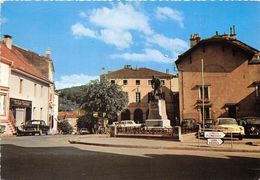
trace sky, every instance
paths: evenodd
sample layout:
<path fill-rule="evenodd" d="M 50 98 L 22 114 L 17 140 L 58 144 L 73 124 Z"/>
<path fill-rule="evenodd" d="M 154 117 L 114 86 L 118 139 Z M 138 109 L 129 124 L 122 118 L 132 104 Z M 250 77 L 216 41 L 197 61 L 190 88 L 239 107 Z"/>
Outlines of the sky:
<path fill-rule="evenodd" d="M 259 50 L 260 48 L 260 40 L 259 36 L 260 28 L 260 2 L 235 2 L 217 2 L 213 1 L 201 2 L 183 1 L 179 2 L 163 1 L 136 1 L 128 2 L 113 1 L 109 2 L 103 1 L 27 1 L 7 1 L 1 4 L 1 15 L 0 19 L 1 31 L 1 38 L 5 34 L 12 35 L 14 44 L 44 56 L 47 48 L 51 48 L 51 57 L 53 61 L 55 72 L 54 77 L 57 90 L 58 89 L 86 84 L 91 80 L 99 78 L 102 67 L 107 71 L 113 71 L 121 69 L 126 65 L 131 65 L 135 68 L 145 67 L 159 71 L 164 72 L 169 69 L 172 74 L 176 74 L 176 69 L 174 63 L 178 56 L 188 50 L 190 46 L 189 42 L 190 34 L 199 33 L 202 39 L 211 37 L 218 31 L 219 34 L 228 33 L 231 26 L 235 25 L 238 39 L 243 42 Z"/>

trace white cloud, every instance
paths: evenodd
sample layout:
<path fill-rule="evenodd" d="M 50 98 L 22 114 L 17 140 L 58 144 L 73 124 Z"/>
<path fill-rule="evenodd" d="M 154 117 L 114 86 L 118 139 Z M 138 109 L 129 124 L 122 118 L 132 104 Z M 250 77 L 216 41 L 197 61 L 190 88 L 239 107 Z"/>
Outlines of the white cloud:
<path fill-rule="evenodd" d="M 151 34 L 152 32 L 148 22 L 149 18 L 145 16 L 143 12 L 139 12 L 133 8 L 134 7 L 129 4 L 124 4 L 120 2 L 116 5 L 115 5 L 110 9 L 106 7 L 105 7 L 98 9 L 94 9 L 90 14 L 89 21 L 94 24 L 98 26 L 102 27 L 106 29 L 123 31 L 134 30 L 142 32 L 146 34 Z"/>
<path fill-rule="evenodd" d="M 183 24 L 184 18 L 183 13 L 177 10 L 166 7 L 157 7 L 156 13 L 156 17 L 159 19 L 164 20 L 168 18 L 173 20 L 176 21 L 181 28 L 184 28 L 184 22 Z"/>
<path fill-rule="evenodd" d="M 76 38 L 81 37 L 89 37 L 93 38 L 98 39 L 108 44 L 114 45 L 119 49 L 129 48 L 133 42 L 132 37 L 131 30 L 137 31 L 148 35 L 154 33 L 150 27 L 148 22 L 149 18 L 142 13 L 136 10 L 129 4 L 123 4 L 121 2 L 111 8 L 104 7 L 99 9 L 95 9 L 89 12 L 89 16 L 87 16 L 85 12 L 80 12 L 79 15 L 80 17 L 85 18 L 99 29 L 98 33 L 79 23 L 75 24 L 71 27 L 72 33 Z"/>
<path fill-rule="evenodd" d="M 167 50 L 173 51 L 174 54 L 174 52 L 179 53 L 183 52 L 189 48 L 189 46 L 187 42 L 178 38 L 173 38 L 175 39 L 168 38 L 163 35 L 159 34 L 154 34 L 154 35 L 147 37 L 147 42 L 151 43 L 156 44 L 161 47 Z"/>
<path fill-rule="evenodd" d="M 70 75 L 65 75 L 60 77 L 60 80 L 55 81 L 55 84 L 57 89 L 61 89 L 71 87 L 78 86 L 86 84 L 92 80 L 99 79 L 99 76 L 91 76 L 84 74 L 74 74 Z"/>
<path fill-rule="evenodd" d="M 87 36 L 88 37 L 97 38 L 96 34 L 95 33 L 95 32 L 90 29 L 85 27 L 85 26 L 80 23 L 76 23 L 78 24 L 75 24 L 71 27 L 72 33 L 75 37 Z"/>
<path fill-rule="evenodd" d="M 172 63 L 172 59 L 171 59 L 167 57 L 159 51 L 155 49 L 145 49 L 143 53 L 131 53 L 115 54 L 110 56 L 111 58 L 116 59 L 120 58 L 123 59 L 132 61 L 147 62 L 154 61 L 152 62 L 167 63 Z"/>
<path fill-rule="evenodd" d="M 143 47 L 143 53 L 127 53 L 112 55 L 113 58 L 121 58 L 129 60 L 142 61 L 151 61 L 168 63 L 169 61 L 160 51 L 154 49 L 157 46 L 165 51 L 174 59 L 180 54 L 189 48 L 188 44 L 184 41 L 178 38 L 169 38 L 161 34 L 157 34 L 151 27 L 149 23 L 149 18 L 143 11 L 139 10 L 130 4 L 125 4 L 120 2 L 115 4 L 110 8 L 106 7 L 91 10 L 87 12 L 80 12 L 79 16 L 84 19 L 91 29 L 81 23 L 74 24 L 71 28 L 74 37 L 84 37 L 93 38 L 102 41 L 107 44 L 117 47 L 119 50 L 130 49 L 132 44 L 143 44 L 138 42 L 134 42 L 136 36 L 144 41 L 142 42 L 147 45 L 150 49 Z M 179 26 L 184 27 L 183 22 L 184 18 L 181 12 L 177 10 L 166 7 L 158 7 L 156 13 L 158 19 L 165 19 L 169 18 L 177 22 Z"/>

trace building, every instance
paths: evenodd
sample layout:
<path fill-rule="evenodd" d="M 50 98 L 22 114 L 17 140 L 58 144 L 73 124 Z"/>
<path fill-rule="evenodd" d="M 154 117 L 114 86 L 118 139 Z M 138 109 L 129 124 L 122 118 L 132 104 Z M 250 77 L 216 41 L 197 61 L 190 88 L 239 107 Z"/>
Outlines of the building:
<path fill-rule="evenodd" d="M 127 65 L 123 68 L 115 71 L 109 72 L 105 75 L 108 80 L 112 83 L 115 83 L 123 87 L 123 91 L 128 93 L 129 102 L 128 109 L 123 112 L 118 116 L 118 120 L 127 120 L 131 119 L 138 123 L 144 123 L 148 116 L 148 104 L 151 99 L 153 90 L 151 84 L 152 76 L 159 77 L 163 85 L 162 89 L 163 93 L 163 97 L 166 102 L 166 111 L 169 119 L 173 121 L 174 117 L 173 101 L 172 84 L 172 78 L 177 78 L 170 74 L 168 69 L 166 73 L 161 72 L 146 68 L 133 68 L 129 65 Z"/>
<path fill-rule="evenodd" d="M 50 71 L 48 76 L 40 71 L 32 62 L 31 64 L 28 57 L 26 57 L 18 46 L 13 45 L 11 36 L 5 34 L 3 41 L 1 41 L 1 64 L 0 71 L 1 78 L 0 85 L 1 89 L 0 93 L 1 97 L 0 109 L 4 112 L 0 114 L 1 125 L 5 127 L 5 131 L 4 135 L 9 135 L 15 133 L 16 129 L 15 127 L 19 126 L 26 121 L 33 119 L 41 119 L 45 121 L 51 128 L 54 127 L 50 122 L 51 116 L 50 116 L 52 112 L 56 111 L 51 107 L 54 103 L 54 98 L 50 99 L 50 97 L 58 96 L 57 95 L 54 90 L 53 73 L 53 69 L 48 64 L 47 71 Z M 41 63 L 40 67 L 44 67 Z M 40 59 L 35 59 L 36 61 Z"/>
<path fill-rule="evenodd" d="M 176 63 L 179 73 L 179 88 L 180 110 L 180 119 L 193 118 L 202 123 L 203 115 L 206 118 L 230 117 L 237 118 L 244 116 L 260 116 L 260 66 L 259 51 L 256 49 L 240 41 L 236 38 L 235 27 L 230 29 L 230 35 L 226 34 L 220 35 L 216 31 L 216 35 L 210 38 L 201 40 L 199 34 L 191 35 L 190 42 L 191 48 L 178 57 Z"/>

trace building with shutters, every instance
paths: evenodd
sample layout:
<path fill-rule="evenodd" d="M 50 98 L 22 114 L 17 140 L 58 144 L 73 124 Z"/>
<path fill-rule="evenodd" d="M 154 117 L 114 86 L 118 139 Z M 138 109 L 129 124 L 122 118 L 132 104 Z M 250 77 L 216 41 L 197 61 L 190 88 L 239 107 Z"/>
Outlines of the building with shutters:
<path fill-rule="evenodd" d="M 180 119 L 193 118 L 199 122 L 202 122 L 204 114 L 205 119 L 208 118 L 228 117 L 237 118 L 245 116 L 260 116 L 260 66 L 259 51 L 256 49 L 238 40 L 236 37 L 235 27 L 230 28 L 230 34 L 219 35 L 218 32 L 213 36 L 209 38 L 201 40 L 199 34 L 191 35 L 190 40 L 191 48 L 179 56 L 176 64 L 178 68 L 179 82 Z"/>
<path fill-rule="evenodd" d="M 168 118 L 173 122 L 175 116 L 178 116 L 178 110 L 174 108 L 174 104 L 179 102 L 173 102 L 173 98 L 174 100 L 172 89 L 175 86 L 171 83 L 177 82 L 172 80 L 178 78 L 170 74 L 168 70 L 165 73 L 146 68 L 134 68 L 127 64 L 124 68 L 106 73 L 103 72 L 103 74 L 111 83 L 115 83 L 123 87 L 123 91 L 127 92 L 129 100 L 128 109 L 118 115 L 118 120 L 133 120 L 137 123 L 144 123 L 148 116 L 148 104 L 151 99 L 152 94 L 153 90 L 151 84 L 152 77 L 153 75 L 160 78 L 163 85 L 162 89 L 163 95 L 164 100 L 165 98 L 166 104 L 166 110 Z"/>

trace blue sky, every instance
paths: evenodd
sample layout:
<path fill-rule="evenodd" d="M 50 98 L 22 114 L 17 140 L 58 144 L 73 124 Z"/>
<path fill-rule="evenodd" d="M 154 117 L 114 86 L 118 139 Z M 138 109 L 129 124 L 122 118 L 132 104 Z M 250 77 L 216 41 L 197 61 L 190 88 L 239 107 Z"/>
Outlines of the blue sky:
<path fill-rule="evenodd" d="M 234 25 L 236 26 L 237 38 L 247 44 L 257 49 L 260 47 L 260 40 L 259 36 L 260 28 L 260 3 L 256 2 L 158 2 L 116 2 L 42 2 L 10 2 L 6 1 L 1 6 L 1 36 L 8 34 L 13 36 L 13 43 L 20 46 L 38 53 L 44 55 L 47 48 L 51 48 L 51 56 L 53 60 L 55 68 L 55 77 L 56 85 L 58 89 L 77 85 L 86 84 L 89 80 L 99 78 L 102 66 L 108 71 L 120 69 L 125 65 L 131 65 L 134 67 L 145 67 L 164 72 L 168 68 L 172 74 L 175 74 L 173 65 L 178 55 L 186 51 L 189 47 L 189 38 L 191 33 L 199 33 L 202 38 L 207 38 L 213 36 L 217 30 L 221 34 L 225 32 L 229 34 L 229 28 Z"/>

